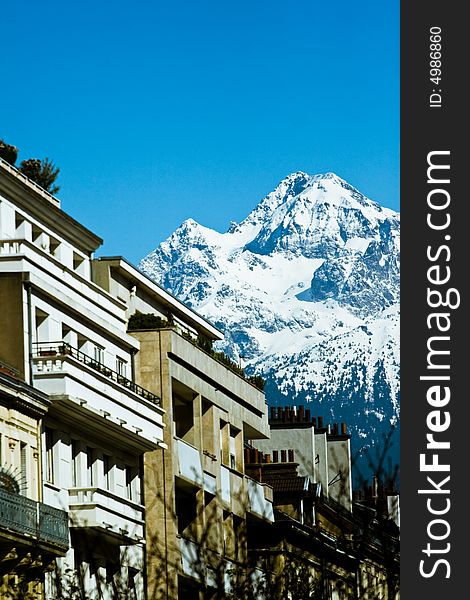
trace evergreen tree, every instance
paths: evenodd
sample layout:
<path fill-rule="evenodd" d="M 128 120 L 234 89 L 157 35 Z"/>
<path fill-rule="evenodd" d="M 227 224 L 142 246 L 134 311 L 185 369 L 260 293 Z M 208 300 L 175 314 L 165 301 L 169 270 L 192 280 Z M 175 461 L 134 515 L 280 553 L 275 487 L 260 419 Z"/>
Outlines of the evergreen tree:
<path fill-rule="evenodd" d="M 58 176 L 60 169 L 55 166 L 53 162 L 47 158 L 40 160 L 34 158 L 22 161 L 19 168 L 20 172 L 39 185 L 48 192 L 54 195 L 59 191 L 60 187 L 54 184 Z"/>

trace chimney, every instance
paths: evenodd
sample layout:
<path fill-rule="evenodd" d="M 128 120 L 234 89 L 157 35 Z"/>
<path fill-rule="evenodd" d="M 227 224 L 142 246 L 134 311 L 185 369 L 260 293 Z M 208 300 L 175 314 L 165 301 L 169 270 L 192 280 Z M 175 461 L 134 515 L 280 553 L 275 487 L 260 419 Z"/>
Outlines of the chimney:
<path fill-rule="evenodd" d="M 317 427 L 317 421 L 316 417 L 312 417 L 312 423 L 315 428 Z"/>
<path fill-rule="evenodd" d="M 318 418 L 318 428 L 323 428 L 323 418 L 324 417 L 320 416 Z"/>
<path fill-rule="evenodd" d="M 298 412 L 298 421 L 300 422 L 304 422 L 305 418 L 305 414 L 304 407 L 303 405 L 299 407 Z"/>
<path fill-rule="evenodd" d="M 311 413 L 310 409 L 306 409 L 305 414 L 305 418 L 306 422 L 310 422 L 311 417 L 310 415 L 310 411 Z"/>
<path fill-rule="evenodd" d="M 333 434 L 336 435 L 338 434 L 338 425 L 339 424 L 335 423 L 333 425 Z"/>
<path fill-rule="evenodd" d="M 295 453 L 293 449 L 289 449 L 288 452 L 288 462 L 291 463 L 295 462 Z"/>
<path fill-rule="evenodd" d="M 283 463 L 287 462 L 287 453 L 285 449 L 281 449 L 281 462 Z"/>
<path fill-rule="evenodd" d="M 277 450 L 273 450 L 272 455 L 274 464 L 279 462 L 279 451 Z"/>
<path fill-rule="evenodd" d="M 264 462 L 267 463 L 271 463 L 271 456 L 270 454 L 266 454 L 265 456 L 264 454 L 264 460 L 265 458 Z"/>
<path fill-rule="evenodd" d="M 347 433 L 347 428 L 346 423 L 341 423 L 341 433 L 342 435 L 346 435 Z"/>

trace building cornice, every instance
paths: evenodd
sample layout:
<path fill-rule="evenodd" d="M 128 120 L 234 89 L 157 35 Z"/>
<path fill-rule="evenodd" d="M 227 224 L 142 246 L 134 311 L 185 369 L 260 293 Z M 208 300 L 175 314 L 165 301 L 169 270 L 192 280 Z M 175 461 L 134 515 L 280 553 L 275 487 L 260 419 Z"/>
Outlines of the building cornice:
<path fill-rule="evenodd" d="M 136 267 L 120 256 L 114 256 L 110 257 L 101 257 L 94 260 L 108 264 L 110 268 L 115 269 L 133 284 L 144 288 L 147 293 L 155 298 L 159 304 L 164 306 L 178 318 L 192 326 L 197 330 L 201 331 L 209 338 L 213 340 L 223 340 L 223 333 L 202 316 L 192 309 L 184 304 L 169 292 L 155 282 L 150 279 Z"/>
<path fill-rule="evenodd" d="M 48 395 L 32 387 L 22 380 L 0 371 L 0 402 L 8 406 L 33 415 L 34 416 L 40 418 L 47 412 L 51 404 Z"/>
<path fill-rule="evenodd" d="M 7 199 L 11 199 L 19 207 L 55 232 L 69 241 L 79 249 L 88 254 L 92 253 L 103 243 L 102 239 L 71 217 L 60 208 L 60 201 L 21 173 L 15 168 L 0 158 L 0 193 L 4 194 Z"/>

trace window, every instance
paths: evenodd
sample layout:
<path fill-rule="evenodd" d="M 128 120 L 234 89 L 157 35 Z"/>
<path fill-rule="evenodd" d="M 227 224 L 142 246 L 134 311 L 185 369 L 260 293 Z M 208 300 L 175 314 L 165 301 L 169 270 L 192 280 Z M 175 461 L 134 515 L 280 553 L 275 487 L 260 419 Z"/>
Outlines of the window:
<path fill-rule="evenodd" d="M 95 345 L 94 348 L 94 359 L 97 363 L 104 364 L 104 350 L 102 347 Z"/>
<path fill-rule="evenodd" d="M 195 522 L 198 515 L 197 506 L 197 492 L 194 488 L 184 489 L 176 486 L 175 493 L 175 503 L 177 527 L 178 533 L 190 538 L 194 536 L 195 532 Z"/>
<path fill-rule="evenodd" d="M 53 454 L 54 446 L 54 433 L 52 429 L 45 427 L 45 452 L 46 456 L 45 473 L 46 481 L 50 483 L 54 483 L 54 458 Z"/>
<path fill-rule="evenodd" d="M 125 360 L 118 357 L 116 359 L 116 370 L 119 375 L 123 377 L 126 377 L 127 369 L 127 364 Z"/>
<path fill-rule="evenodd" d="M 194 424 L 193 401 L 186 398 L 179 397 L 174 393 L 173 400 L 173 418 L 175 429 L 175 433 L 177 437 L 186 441 L 194 445 Z"/>

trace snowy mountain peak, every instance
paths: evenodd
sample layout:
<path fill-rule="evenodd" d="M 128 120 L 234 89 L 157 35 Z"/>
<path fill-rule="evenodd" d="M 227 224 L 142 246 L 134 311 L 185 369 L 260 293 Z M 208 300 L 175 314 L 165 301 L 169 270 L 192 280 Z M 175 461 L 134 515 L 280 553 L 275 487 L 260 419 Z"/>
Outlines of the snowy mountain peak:
<path fill-rule="evenodd" d="M 185 220 L 180 227 L 183 229 L 190 230 L 191 230 L 200 226 L 198 222 L 196 222 L 193 218 L 189 218 Z"/>
<path fill-rule="evenodd" d="M 226 333 L 222 348 L 235 359 L 244 355 L 248 369 L 268 377 L 267 396 L 271 403 L 317 402 L 316 411 L 347 422 L 361 436 L 382 435 L 388 424 L 397 422 L 399 411 L 398 357 L 399 313 L 399 214 L 371 200 L 334 173 L 312 175 L 299 171 L 287 176 L 261 201 L 240 224 L 232 223 L 227 232 L 220 233 L 189 219 L 140 263 L 141 269 L 182 300 L 203 314 Z"/>
<path fill-rule="evenodd" d="M 318 174 L 311 177 L 302 171 L 290 175 L 281 181 L 274 191 L 267 195 L 241 223 L 228 229 L 231 234 L 247 232 L 249 239 L 243 248 L 260 255 L 269 255 L 275 252 L 288 252 L 310 258 L 319 257 L 325 250 L 328 255 L 336 253 L 346 246 L 358 245 L 357 237 L 364 241 L 359 245 L 365 250 L 367 243 L 373 239 L 380 240 L 380 230 L 385 222 L 389 223 L 394 232 L 398 231 L 399 223 L 399 215 L 390 209 L 385 209 L 375 202 L 367 198 L 355 188 L 334 173 Z"/>
<path fill-rule="evenodd" d="M 334 173 L 318 174 L 311 176 L 304 172 L 299 171 L 288 176 L 282 180 L 274 190 L 263 199 L 240 225 L 240 227 L 266 223 L 268 221 L 278 220 L 289 213 L 307 210 L 312 213 L 324 204 L 342 209 L 350 209 L 358 211 L 368 220 L 372 222 L 381 221 L 392 216 L 398 219 L 398 215 L 389 209 L 385 209 L 375 202 L 367 198 L 346 181 Z M 338 214 L 332 216 L 343 220 L 346 215 L 341 214 L 341 209 Z"/>

